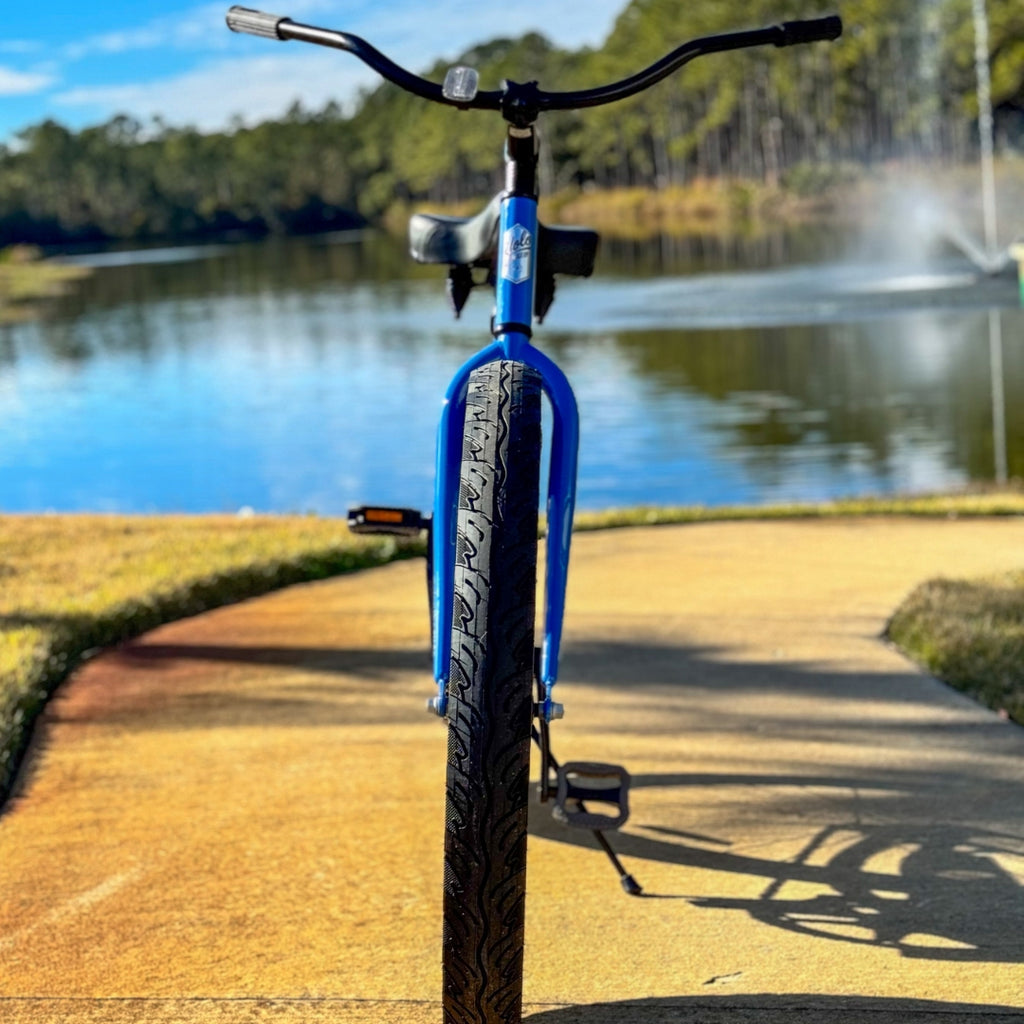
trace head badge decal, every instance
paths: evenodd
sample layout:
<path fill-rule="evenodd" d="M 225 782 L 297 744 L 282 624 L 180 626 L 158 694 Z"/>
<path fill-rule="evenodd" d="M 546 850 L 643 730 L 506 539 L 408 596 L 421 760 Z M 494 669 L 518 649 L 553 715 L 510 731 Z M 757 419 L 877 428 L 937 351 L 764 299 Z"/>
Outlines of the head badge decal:
<path fill-rule="evenodd" d="M 501 277 L 513 283 L 522 283 L 530 277 L 533 248 L 533 237 L 528 229 L 519 224 L 515 224 L 504 232 L 502 244 Z"/>

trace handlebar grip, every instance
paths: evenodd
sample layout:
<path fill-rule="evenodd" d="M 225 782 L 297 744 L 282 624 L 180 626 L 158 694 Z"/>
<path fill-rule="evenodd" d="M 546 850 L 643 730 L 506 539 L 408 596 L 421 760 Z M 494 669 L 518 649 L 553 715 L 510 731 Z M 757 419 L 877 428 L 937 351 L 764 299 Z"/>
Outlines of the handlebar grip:
<path fill-rule="evenodd" d="M 787 22 L 780 25 L 781 39 L 776 45 L 780 47 L 803 44 L 818 41 L 829 41 L 837 39 L 842 33 L 843 29 L 841 18 L 834 15 L 817 19 Z"/>
<path fill-rule="evenodd" d="M 258 36 L 281 40 L 278 31 L 278 26 L 284 22 L 291 22 L 290 18 L 265 13 L 239 6 L 232 6 L 227 13 L 226 20 L 228 27 L 235 32 L 252 34 Z"/>

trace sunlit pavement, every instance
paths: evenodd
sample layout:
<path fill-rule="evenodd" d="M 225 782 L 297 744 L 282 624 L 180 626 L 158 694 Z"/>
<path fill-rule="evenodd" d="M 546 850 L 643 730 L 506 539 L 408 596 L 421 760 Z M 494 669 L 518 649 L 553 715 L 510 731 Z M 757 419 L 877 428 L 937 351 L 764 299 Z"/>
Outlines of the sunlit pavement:
<path fill-rule="evenodd" d="M 568 714 L 553 730 L 559 759 L 621 761 L 633 773 L 632 817 L 614 844 L 646 893 L 629 898 L 588 833 L 561 829 L 539 805 L 531 813 L 525 1011 L 536 1024 L 779 1021 L 999 1021 L 1024 1019 L 1024 732 L 927 678 L 878 638 L 887 617 L 914 584 L 933 575 L 976 575 L 1024 563 L 1024 520 L 862 520 L 657 527 L 577 536 L 561 695 Z M 439 1022 L 444 728 L 421 710 L 431 689 L 422 563 L 405 563 L 280 593 L 160 629 L 85 666 L 51 705 L 17 798 L 0 817 L 0 1021 Z"/>

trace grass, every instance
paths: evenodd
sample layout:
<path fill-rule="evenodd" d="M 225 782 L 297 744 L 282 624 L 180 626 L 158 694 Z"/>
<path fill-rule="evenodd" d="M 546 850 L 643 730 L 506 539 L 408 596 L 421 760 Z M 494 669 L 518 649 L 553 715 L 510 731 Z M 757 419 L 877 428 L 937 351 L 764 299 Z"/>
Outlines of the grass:
<path fill-rule="evenodd" d="M 91 652 L 137 635 L 160 624 L 292 584 L 365 568 L 422 553 L 423 544 L 351 535 L 344 521 L 314 517 L 218 516 L 0 515 L 0 804 L 9 791 L 35 719 L 56 687 Z M 889 636 L 936 674 L 1024 723 L 1024 572 L 1004 579 L 969 584 L 927 583 L 894 615 Z M 841 501 L 827 504 L 760 507 L 637 509 L 580 514 L 578 530 L 715 521 L 876 515 L 967 516 L 1024 515 L 1024 491 L 947 496 Z"/>
<path fill-rule="evenodd" d="M 81 515 L 7 516 L 0 516 L 0 803 L 8 792 L 35 719 L 54 689 L 91 650 L 114 644 L 160 624 L 288 585 L 367 567 L 422 551 L 423 546 L 351 535 L 344 522 L 312 517 L 138 517 Z"/>
<path fill-rule="evenodd" d="M 586 226 L 597 230 L 606 238 L 637 240 L 659 235 L 716 235 L 752 237 L 777 231 L 780 227 L 810 224 L 884 228 L 890 230 L 894 210 L 903 215 L 910 195 L 923 211 L 942 210 L 957 224 L 980 225 L 982 215 L 977 166 L 973 163 L 937 168 L 906 161 L 869 168 L 842 163 L 827 166 L 813 161 L 789 167 L 775 184 L 739 177 L 694 177 L 685 184 L 657 187 L 564 188 L 541 197 L 540 216 L 543 222 Z M 382 223 L 391 232 L 404 236 L 409 214 L 416 210 L 472 217 L 486 205 L 490 195 L 449 203 L 398 200 L 386 213 Z M 1013 210 L 1024 206 L 1024 159 L 1010 154 L 997 159 L 995 170 L 1000 207 Z M 939 231 L 929 244 L 939 243 Z"/>
<path fill-rule="evenodd" d="M 943 681 L 1017 723 L 1024 725 L 1024 571 L 1014 571 L 991 578 L 971 581 L 937 579 L 922 584 L 911 593 L 891 618 L 885 635 L 905 653 Z"/>
<path fill-rule="evenodd" d="M 752 233 L 769 226 L 776 228 L 780 220 L 790 224 L 835 217 L 837 206 L 833 194 L 824 190 L 815 194 L 801 194 L 793 189 L 734 179 L 697 179 L 686 186 L 669 186 L 658 190 L 638 188 L 596 189 L 583 192 L 562 192 L 541 202 L 541 218 L 551 222 L 585 225 L 610 238 L 645 239 L 654 234 L 681 235 L 685 234 Z"/>
<path fill-rule="evenodd" d="M 64 265 L 42 259 L 39 251 L 31 246 L 18 245 L 0 251 L 0 323 L 26 319 L 34 313 L 34 304 L 41 300 L 62 294 L 74 282 L 88 275 L 88 268 Z"/>
<path fill-rule="evenodd" d="M 575 529 L 584 530 L 646 525 L 663 525 L 715 521 L 741 521 L 775 519 L 807 519 L 855 516 L 891 515 L 954 518 L 962 516 L 1011 516 L 1024 515 L 1024 490 L 1007 490 L 995 492 L 982 491 L 947 495 L 926 495 L 910 497 L 846 499 L 816 504 L 793 504 L 766 506 L 739 506 L 615 509 L 597 513 L 581 513 L 576 517 Z"/>
<path fill-rule="evenodd" d="M 780 221 L 789 224 L 836 219 L 839 207 L 834 189 L 795 189 L 781 185 L 771 186 L 739 179 L 697 179 L 688 185 L 651 188 L 567 189 L 541 199 L 539 212 L 542 222 L 584 226 L 599 231 L 603 237 L 638 240 L 656 235 L 719 234 L 737 233 L 748 235 L 779 226 Z M 410 213 L 420 211 L 466 217 L 475 215 L 487 204 L 487 197 L 447 203 L 424 201 L 410 205 L 401 200 L 387 211 L 382 222 L 387 230 L 399 235 L 404 235 Z"/>

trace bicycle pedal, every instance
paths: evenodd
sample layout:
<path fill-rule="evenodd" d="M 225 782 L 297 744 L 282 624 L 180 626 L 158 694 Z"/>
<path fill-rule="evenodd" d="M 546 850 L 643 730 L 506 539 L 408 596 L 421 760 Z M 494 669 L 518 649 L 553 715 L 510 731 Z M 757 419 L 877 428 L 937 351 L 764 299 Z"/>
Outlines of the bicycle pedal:
<path fill-rule="evenodd" d="M 430 516 L 424 516 L 416 509 L 376 506 L 361 506 L 348 511 L 348 526 L 352 532 L 362 534 L 384 534 L 417 537 L 421 531 L 430 529 Z"/>
<path fill-rule="evenodd" d="M 628 793 L 630 777 L 625 768 L 617 765 L 589 762 L 572 762 L 562 765 L 557 772 L 557 786 L 552 814 L 555 819 L 568 826 L 602 831 L 619 829 L 628 820 Z M 601 805 L 601 812 L 590 809 L 593 804 Z"/>

